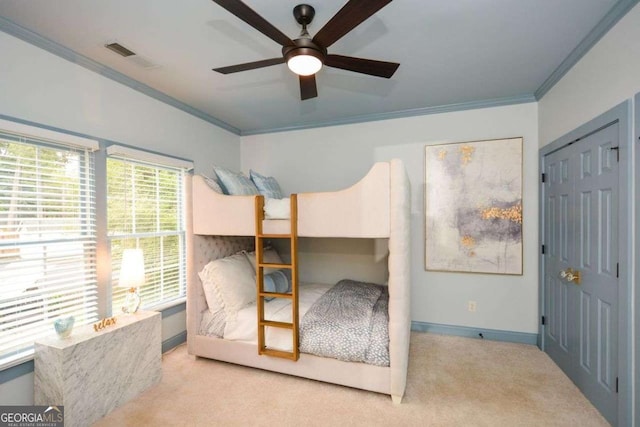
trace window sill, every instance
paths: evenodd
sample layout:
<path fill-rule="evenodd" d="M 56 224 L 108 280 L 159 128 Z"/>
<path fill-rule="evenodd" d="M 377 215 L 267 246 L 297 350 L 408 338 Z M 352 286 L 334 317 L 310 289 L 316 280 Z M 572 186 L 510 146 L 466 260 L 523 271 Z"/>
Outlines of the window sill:
<path fill-rule="evenodd" d="M 141 309 L 147 310 L 163 312 L 163 317 L 173 314 L 177 311 L 171 308 L 179 308 L 180 305 L 185 305 L 186 301 L 186 296 L 171 301 L 165 302 L 150 306 L 146 306 Z M 166 314 L 164 313 L 165 311 L 169 311 L 172 313 Z M 177 310 L 178 312 L 182 310 Z"/>

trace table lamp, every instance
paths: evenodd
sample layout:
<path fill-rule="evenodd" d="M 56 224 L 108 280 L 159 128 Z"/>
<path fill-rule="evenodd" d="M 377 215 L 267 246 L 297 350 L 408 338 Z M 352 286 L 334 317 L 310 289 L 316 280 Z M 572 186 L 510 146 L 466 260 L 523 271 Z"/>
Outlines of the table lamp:
<path fill-rule="evenodd" d="M 141 301 L 137 291 L 137 288 L 143 285 L 145 281 L 145 274 L 143 254 L 141 249 L 125 249 L 123 253 L 118 286 L 122 288 L 128 288 L 122 308 L 122 312 L 131 314 L 137 311 Z"/>

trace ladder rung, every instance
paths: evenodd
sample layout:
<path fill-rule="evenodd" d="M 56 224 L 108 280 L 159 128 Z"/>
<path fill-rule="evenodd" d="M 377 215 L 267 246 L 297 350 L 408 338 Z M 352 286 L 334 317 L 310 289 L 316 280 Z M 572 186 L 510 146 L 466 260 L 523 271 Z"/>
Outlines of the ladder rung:
<path fill-rule="evenodd" d="M 286 329 L 293 329 L 293 324 L 291 323 L 273 321 L 265 320 L 260 322 L 259 323 L 260 326 L 268 326 Z"/>
<path fill-rule="evenodd" d="M 292 299 L 292 294 L 286 293 L 262 292 L 258 294 L 260 295 L 258 296 L 265 297 L 284 298 Z"/>
<path fill-rule="evenodd" d="M 266 355 L 274 357 L 286 358 L 287 359 L 293 360 L 297 360 L 297 358 L 294 353 L 265 348 L 265 349 L 260 349 L 259 354 Z"/>
<path fill-rule="evenodd" d="M 255 236 L 259 238 L 283 238 L 283 239 L 287 238 L 291 238 L 293 236 L 290 234 L 259 234 Z"/>
<path fill-rule="evenodd" d="M 279 269 L 284 268 L 291 269 L 293 265 L 289 264 L 285 264 L 269 263 L 259 263 L 258 265 L 259 267 L 270 268 L 275 268 Z"/>

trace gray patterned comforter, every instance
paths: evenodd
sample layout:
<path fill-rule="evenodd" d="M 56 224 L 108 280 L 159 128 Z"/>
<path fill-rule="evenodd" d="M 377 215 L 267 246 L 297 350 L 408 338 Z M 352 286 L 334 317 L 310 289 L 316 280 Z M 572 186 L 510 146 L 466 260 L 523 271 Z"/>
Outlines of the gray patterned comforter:
<path fill-rule="evenodd" d="M 300 351 L 321 356 L 352 362 L 361 362 L 381 366 L 389 366 L 388 307 L 388 292 L 385 286 L 348 280 L 341 280 L 321 297 L 306 313 L 300 323 Z"/>

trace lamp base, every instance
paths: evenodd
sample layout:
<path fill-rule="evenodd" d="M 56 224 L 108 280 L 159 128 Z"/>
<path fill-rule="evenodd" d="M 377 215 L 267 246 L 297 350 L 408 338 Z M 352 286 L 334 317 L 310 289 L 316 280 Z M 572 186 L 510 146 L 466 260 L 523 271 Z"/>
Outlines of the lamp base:
<path fill-rule="evenodd" d="M 122 308 L 123 313 L 130 314 L 135 313 L 138 309 L 140 305 L 141 300 L 135 288 L 130 288 L 125 297 Z"/>

